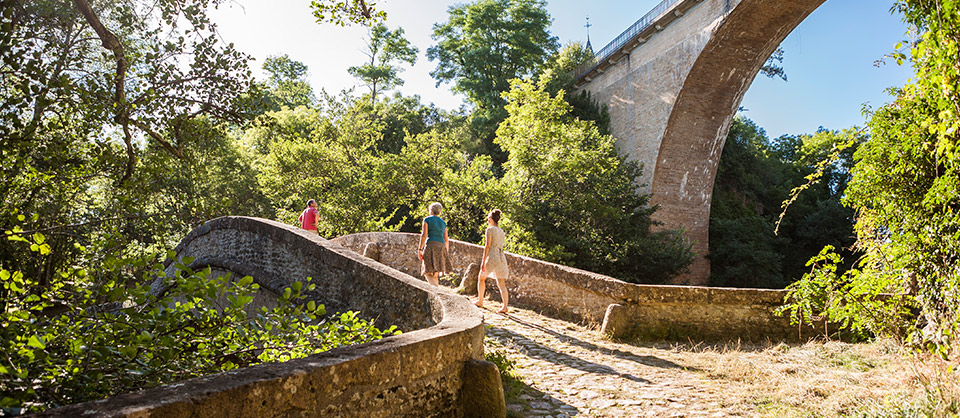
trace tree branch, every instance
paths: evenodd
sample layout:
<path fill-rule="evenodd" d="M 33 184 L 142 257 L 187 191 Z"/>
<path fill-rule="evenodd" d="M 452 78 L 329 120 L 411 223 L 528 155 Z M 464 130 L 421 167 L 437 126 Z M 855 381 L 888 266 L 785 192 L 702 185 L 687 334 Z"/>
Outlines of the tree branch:
<path fill-rule="evenodd" d="M 124 55 L 124 51 L 123 46 L 117 37 L 104 26 L 96 13 L 92 8 L 87 0 L 74 0 L 74 3 L 86 20 L 98 35 L 104 48 L 112 51 L 117 64 L 114 82 L 114 102 L 119 106 L 122 102 L 124 98 L 124 84 L 128 63 Z M 123 109 L 118 116 L 126 116 Z"/>
<path fill-rule="evenodd" d="M 136 157 L 128 127 L 129 121 L 129 110 L 125 102 L 125 84 L 126 74 L 129 64 L 125 57 L 123 46 L 118 37 L 105 27 L 87 0 L 74 0 L 74 4 L 97 34 L 104 48 L 112 51 L 117 65 L 114 80 L 114 104 L 116 111 L 114 121 L 122 126 L 124 131 L 124 140 L 127 150 L 128 161 L 121 183 L 127 180 L 132 174 Z"/>
<path fill-rule="evenodd" d="M 163 146 L 163 148 L 175 156 L 181 159 L 186 159 L 185 155 L 181 149 L 172 145 L 172 144 L 163 138 L 160 134 L 153 130 L 146 124 L 140 121 L 134 119 L 130 119 L 129 122 L 147 134 Z"/>

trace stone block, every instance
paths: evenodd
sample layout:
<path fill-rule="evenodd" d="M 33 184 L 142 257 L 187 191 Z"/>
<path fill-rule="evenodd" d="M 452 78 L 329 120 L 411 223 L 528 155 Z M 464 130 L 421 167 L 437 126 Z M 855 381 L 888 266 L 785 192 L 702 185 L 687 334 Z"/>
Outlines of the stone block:
<path fill-rule="evenodd" d="M 477 293 L 478 278 L 480 269 L 479 265 L 475 263 L 471 263 L 466 270 L 461 280 L 458 291 L 459 293 L 469 295 L 476 295 Z"/>
<path fill-rule="evenodd" d="M 601 329 L 602 334 L 612 338 L 616 338 L 623 337 L 629 331 L 630 325 L 630 318 L 629 314 L 624 306 L 620 304 L 611 304 L 607 307 Z"/>
<path fill-rule="evenodd" d="M 380 260 L 380 249 L 378 243 L 367 243 L 364 247 L 362 254 L 363 256 L 379 262 Z"/>
<path fill-rule="evenodd" d="M 501 377 L 497 367 L 493 362 L 473 359 L 465 362 L 463 370 L 463 385 L 461 391 L 461 402 L 464 418 L 506 418 L 506 407 Z"/>

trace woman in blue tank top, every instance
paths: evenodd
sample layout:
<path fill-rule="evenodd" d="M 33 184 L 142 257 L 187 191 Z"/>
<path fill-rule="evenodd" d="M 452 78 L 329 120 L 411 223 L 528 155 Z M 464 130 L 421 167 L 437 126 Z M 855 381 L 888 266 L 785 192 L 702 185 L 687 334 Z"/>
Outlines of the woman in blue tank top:
<path fill-rule="evenodd" d="M 449 257 L 449 240 L 445 221 L 438 216 L 442 208 L 440 204 L 435 202 L 429 205 L 429 216 L 422 221 L 422 231 L 418 246 L 418 257 L 421 261 L 421 272 L 429 283 L 435 286 L 439 286 L 439 276 L 451 272 Z"/>

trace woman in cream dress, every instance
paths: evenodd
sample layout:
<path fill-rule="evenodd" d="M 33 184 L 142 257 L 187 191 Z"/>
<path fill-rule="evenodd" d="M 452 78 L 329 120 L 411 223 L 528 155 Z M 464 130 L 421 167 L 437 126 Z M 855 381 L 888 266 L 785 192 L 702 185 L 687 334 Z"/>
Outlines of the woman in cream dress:
<path fill-rule="evenodd" d="M 497 313 L 508 313 L 509 295 L 506 286 L 506 279 L 510 276 L 506 258 L 503 249 L 505 242 L 505 232 L 497 226 L 502 212 L 498 209 L 493 209 L 487 217 L 488 227 L 485 232 L 485 246 L 478 281 L 478 300 L 475 305 L 482 308 L 486 286 L 485 281 L 491 274 L 495 275 L 502 299 L 503 306 Z"/>

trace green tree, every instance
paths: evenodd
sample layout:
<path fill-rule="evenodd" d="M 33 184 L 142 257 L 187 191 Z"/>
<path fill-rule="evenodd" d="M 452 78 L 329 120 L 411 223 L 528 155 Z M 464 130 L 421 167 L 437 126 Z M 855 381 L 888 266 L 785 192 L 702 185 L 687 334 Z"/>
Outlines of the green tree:
<path fill-rule="evenodd" d="M 143 2 L 99 2 L 93 5 L 81 0 L 67 7 L 52 1 L 6 1 L 0 11 L 0 56 L 4 70 L 0 72 L 0 119 L 0 158 L 2 162 L 0 229 L 11 229 L 20 215 L 26 214 L 25 229 L 55 228 L 48 238 L 55 254 L 37 259 L 15 246 L 0 244 L 0 258 L 44 282 L 52 278 L 59 264 L 69 264 L 84 256 L 73 244 L 86 244 L 90 234 L 114 232 L 118 222 L 150 219 L 140 208 L 159 205 L 132 198 L 130 184 L 142 162 L 158 153 L 186 162 L 190 149 L 207 138 L 190 133 L 200 120 L 215 124 L 243 122 L 248 114 L 241 95 L 251 83 L 246 56 L 220 41 L 203 8 L 172 1 L 147 4 Z M 191 65 L 182 65 L 181 58 L 190 59 Z"/>
<path fill-rule="evenodd" d="M 263 110 L 280 110 L 285 107 L 294 108 L 298 106 L 311 106 L 315 104 L 316 100 L 312 87 L 306 80 L 308 68 L 305 64 L 291 59 L 288 55 L 284 55 L 268 57 L 264 62 L 263 69 L 268 72 L 269 76 L 266 86 L 265 99 Z"/>
<path fill-rule="evenodd" d="M 649 194 L 637 194 L 635 180 L 640 174 L 640 166 L 624 160 L 616 153 L 613 137 L 601 134 L 594 123 L 571 117 L 571 106 L 563 100 L 563 90 L 554 98 L 544 88 L 545 82 L 535 83 L 516 80 L 507 95 L 509 117 L 500 125 L 496 142 L 509 153 L 504 180 L 507 196 L 504 227 L 509 233 L 512 250 L 528 255 L 609 275 L 633 282 L 664 282 L 688 266 L 693 257 L 689 244 L 684 242 L 676 231 L 652 232 L 650 215 L 657 209 L 648 207 Z"/>
<path fill-rule="evenodd" d="M 853 211 L 842 206 L 841 199 L 849 179 L 849 170 L 852 165 L 852 146 L 835 163 L 826 169 L 821 181 L 813 185 L 792 204 L 784 217 L 780 219 L 781 205 L 792 189 L 804 183 L 806 177 L 816 170 L 816 164 L 837 145 L 860 134 L 854 130 L 839 132 L 822 129 L 813 135 L 784 136 L 773 141 L 769 140 L 762 129 L 745 117 L 736 117 L 732 123 L 717 170 L 711 209 L 710 242 L 711 275 L 710 283 L 717 286 L 781 288 L 798 279 L 807 271 L 806 261 L 818 254 L 823 245 L 831 245 L 849 255 L 853 240 Z"/>
<path fill-rule="evenodd" d="M 549 34 L 550 17 L 546 10 L 546 3 L 541 0 L 479 0 L 473 3 L 453 6 L 449 9 L 449 20 L 441 24 L 435 24 L 432 37 L 438 43 L 428 49 L 427 56 L 432 61 L 437 61 L 437 68 L 430 73 L 439 82 L 453 82 L 453 91 L 464 94 L 475 107 L 472 123 L 474 130 L 487 146 L 486 153 L 494 155 L 495 161 L 502 162 L 504 157 L 492 143 L 496 127 L 506 116 L 503 108 L 505 101 L 500 95 L 509 89 L 511 79 L 534 76 L 547 59 L 558 47 L 557 38 Z"/>
<path fill-rule="evenodd" d="M 960 331 L 960 281 L 958 256 L 960 248 L 960 154 L 956 145 L 960 142 L 960 43 L 960 2 L 953 0 L 899 0 L 893 7 L 922 35 L 910 49 L 910 58 L 917 75 L 901 89 L 892 90 L 896 100 L 873 113 L 868 124 L 872 136 L 856 151 L 851 180 L 844 200 L 857 211 L 857 247 L 864 253 L 855 268 L 843 274 L 837 273 L 835 267 L 841 258 L 826 248 L 823 256 L 813 261 L 812 273 L 791 287 L 793 300 L 788 308 L 794 320 L 808 322 L 812 317 L 827 317 L 862 333 L 895 335 L 926 343 L 939 354 L 948 355 Z M 906 53 L 898 51 L 893 55 L 900 63 L 907 59 Z"/>
<path fill-rule="evenodd" d="M 366 44 L 368 49 L 364 52 L 370 60 L 365 65 L 349 67 L 348 72 L 365 83 L 370 91 L 371 103 L 376 103 L 377 93 L 392 89 L 403 84 L 403 80 L 398 75 L 400 68 L 392 63 L 399 61 L 413 65 L 416 61 L 418 49 L 410 45 L 409 41 L 403 37 L 404 33 L 402 27 L 391 32 L 383 23 L 370 27 Z"/>

